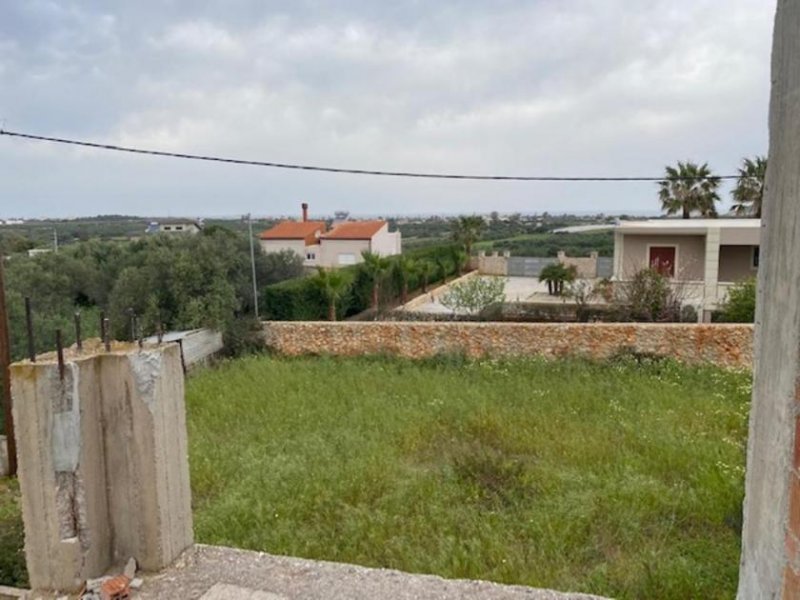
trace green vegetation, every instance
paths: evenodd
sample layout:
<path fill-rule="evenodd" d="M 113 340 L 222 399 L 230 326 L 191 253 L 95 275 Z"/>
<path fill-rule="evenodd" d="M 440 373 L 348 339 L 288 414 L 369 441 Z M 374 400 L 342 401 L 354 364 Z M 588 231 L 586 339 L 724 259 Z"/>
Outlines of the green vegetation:
<path fill-rule="evenodd" d="M 453 284 L 440 299 L 441 304 L 459 314 L 477 314 L 493 304 L 501 302 L 505 299 L 505 291 L 506 279 L 498 277 L 472 277 L 464 281 Z"/>
<path fill-rule="evenodd" d="M 189 439 L 197 541 L 375 566 L 588 592 L 622 598 L 729 598 L 734 595 L 738 570 L 746 422 L 750 389 L 748 375 L 633 358 L 598 364 L 577 361 L 489 360 L 473 362 L 455 356 L 421 362 L 392 359 L 277 358 L 253 357 L 230 362 L 189 379 L 187 391 Z"/>
<path fill-rule="evenodd" d="M 677 167 L 667 166 L 665 179 L 659 182 L 659 197 L 661 201 L 662 209 L 668 215 L 681 214 L 683 219 L 689 219 L 692 213 L 697 213 L 702 217 L 717 217 L 717 213 L 715 203 L 719 201 L 718 189 L 721 181 L 709 168 L 707 163 L 700 165 L 690 162 L 677 161 Z"/>
<path fill-rule="evenodd" d="M 478 242 L 474 245 L 476 250 L 495 251 L 508 251 L 515 256 L 548 257 L 555 257 L 559 250 L 563 250 L 568 256 L 588 256 L 590 252 L 597 251 L 603 257 L 613 256 L 613 230 L 603 230 L 594 232 L 578 233 L 538 233 L 521 235 L 509 238 Z"/>
<path fill-rule="evenodd" d="M 728 291 L 728 295 L 719 315 L 719 320 L 725 322 L 753 323 L 755 319 L 755 312 L 757 287 L 755 278 L 750 278 L 736 284 Z"/>
<path fill-rule="evenodd" d="M 27 586 L 27 576 L 23 548 L 24 535 L 19 503 L 20 501 L 18 484 L 16 480 L 0 478 L 0 585 L 5 585 L 23 587 Z"/>
<path fill-rule="evenodd" d="M 366 310 L 395 305 L 411 292 L 455 274 L 458 266 L 454 259 L 459 256 L 457 246 L 444 245 L 413 250 L 397 256 L 381 257 L 367 253 L 365 263 L 339 269 L 343 282 L 344 291 L 336 302 L 336 318 L 340 319 L 358 314 Z M 330 318 L 330 301 L 313 277 L 286 281 L 265 288 L 263 297 L 264 315 L 268 320 L 320 320 Z"/>
<path fill-rule="evenodd" d="M 733 203 L 732 211 L 736 216 L 761 218 L 767 163 L 767 159 L 763 156 L 757 156 L 752 159 L 748 158 L 743 159 L 736 185 L 732 192 Z"/>
<path fill-rule="evenodd" d="M 573 265 L 567 266 L 559 262 L 547 265 L 540 271 L 539 280 L 546 283 L 548 287 L 548 291 L 549 295 L 561 296 L 563 292 L 565 283 L 573 282 L 576 278 L 577 274 L 577 268 Z"/>

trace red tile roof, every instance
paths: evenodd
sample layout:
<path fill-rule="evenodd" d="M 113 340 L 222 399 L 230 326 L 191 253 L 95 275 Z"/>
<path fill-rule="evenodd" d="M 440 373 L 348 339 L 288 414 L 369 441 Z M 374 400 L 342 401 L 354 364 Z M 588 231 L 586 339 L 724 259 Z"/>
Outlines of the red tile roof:
<path fill-rule="evenodd" d="M 379 230 L 385 226 L 387 222 L 382 220 L 376 220 L 374 221 L 354 221 L 342 223 L 336 226 L 328 233 L 323 236 L 324 239 L 359 240 L 370 240 Z"/>
<path fill-rule="evenodd" d="M 326 226 L 324 222 L 320 221 L 284 221 L 260 234 L 260 239 L 265 240 L 297 240 L 301 239 L 305 240 L 306 245 L 312 245 L 316 243 L 317 238 L 316 234 L 317 230 L 321 234 L 325 232 Z"/>

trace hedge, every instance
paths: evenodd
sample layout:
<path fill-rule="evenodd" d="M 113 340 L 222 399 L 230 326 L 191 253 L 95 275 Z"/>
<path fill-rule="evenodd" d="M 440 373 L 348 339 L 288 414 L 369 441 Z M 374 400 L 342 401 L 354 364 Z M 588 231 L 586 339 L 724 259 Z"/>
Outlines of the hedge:
<path fill-rule="evenodd" d="M 326 320 L 328 313 L 327 301 L 322 293 L 309 277 L 290 280 L 264 287 L 261 294 L 261 312 L 266 320 Z M 341 267 L 341 271 L 352 277 L 349 293 L 337 304 L 337 319 L 345 318 L 359 313 L 369 308 L 371 303 L 372 284 L 368 275 L 359 265 Z M 456 272 L 455 263 L 451 260 L 458 247 L 453 245 L 418 248 L 405 253 L 405 256 L 417 260 L 427 260 L 437 265 L 437 259 L 448 259 L 452 261 L 445 276 L 451 276 Z M 381 305 L 392 303 L 400 297 L 402 288 L 402 279 L 398 270 L 392 267 L 381 286 L 380 301 Z M 421 287 L 421 278 L 413 274 L 409 279 L 409 291 L 413 292 Z M 440 268 L 428 282 L 432 284 L 444 278 Z M 391 262 L 396 263 L 398 257 L 390 257 Z"/>

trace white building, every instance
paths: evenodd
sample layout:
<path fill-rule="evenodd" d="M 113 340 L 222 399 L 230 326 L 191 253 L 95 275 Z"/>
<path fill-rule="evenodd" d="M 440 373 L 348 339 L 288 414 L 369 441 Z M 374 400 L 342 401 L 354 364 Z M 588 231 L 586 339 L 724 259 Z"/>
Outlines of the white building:
<path fill-rule="evenodd" d="M 383 256 L 397 255 L 402 253 L 401 235 L 399 231 L 393 232 L 388 232 L 388 222 L 381 220 L 372 221 L 351 221 L 339 224 L 320 238 L 320 250 L 319 265 L 325 267 L 337 267 L 355 264 L 363 262 L 362 252 L 370 252 Z"/>
<path fill-rule="evenodd" d="M 151 222 L 145 232 L 149 234 L 156 233 L 179 234 L 194 234 L 199 233 L 202 229 L 202 223 L 198 221 L 187 219 L 169 219 L 156 222 Z"/>
<path fill-rule="evenodd" d="M 304 266 L 333 268 L 356 264 L 363 261 L 362 252 L 369 251 L 385 257 L 402 253 L 400 232 L 388 232 L 388 222 L 382 220 L 366 221 L 348 221 L 335 224 L 331 231 L 326 231 L 325 221 L 308 221 L 308 205 L 303 203 L 302 221 L 284 221 L 265 231 L 260 234 L 260 246 L 265 253 L 288 250 L 292 251 L 302 258 Z"/>

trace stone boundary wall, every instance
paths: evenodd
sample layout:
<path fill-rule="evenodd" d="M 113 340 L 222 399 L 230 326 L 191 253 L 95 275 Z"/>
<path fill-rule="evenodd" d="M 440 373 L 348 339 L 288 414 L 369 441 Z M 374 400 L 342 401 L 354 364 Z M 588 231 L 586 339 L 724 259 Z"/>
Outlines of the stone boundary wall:
<path fill-rule="evenodd" d="M 589 257 L 568 257 L 564 251 L 558 251 L 557 256 L 559 262 L 568 267 L 573 265 L 576 269 L 577 278 L 588 279 L 592 279 L 597 278 L 598 274 L 597 264 L 598 258 L 598 252 L 595 251 L 591 252 Z"/>
<path fill-rule="evenodd" d="M 722 367 L 752 369 L 753 353 L 752 347 L 753 325 L 743 324 L 539 323 L 459 322 L 264 322 L 265 344 L 273 351 L 286 355 L 322 354 L 354 356 L 387 353 L 410 358 L 422 358 L 444 353 L 463 353 L 473 357 L 485 356 L 498 357 L 504 356 L 583 357 L 594 359 L 605 359 L 622 352 L 632 352 L 674 358 L 688 364 L 714 364 Z"/>

